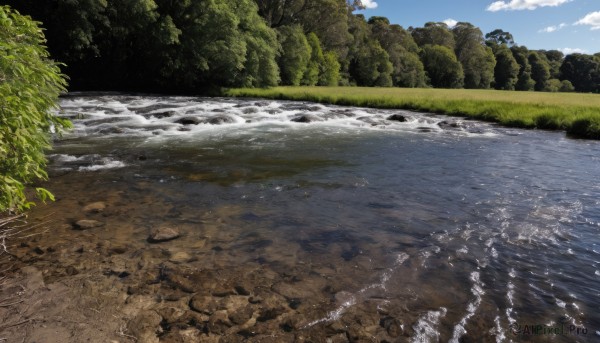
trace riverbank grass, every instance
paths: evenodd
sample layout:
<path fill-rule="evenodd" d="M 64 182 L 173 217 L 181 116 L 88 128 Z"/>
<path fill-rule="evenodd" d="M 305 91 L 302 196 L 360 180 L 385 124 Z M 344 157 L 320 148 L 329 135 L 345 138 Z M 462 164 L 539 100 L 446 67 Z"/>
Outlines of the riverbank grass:
<path fill-rule="evenodd" d="M 510 127 L 564 130 L 570 135 L 583 138 L 600 139 L 600 95 L 594 94 L 523 92 L 487 90 L 421 89 L 389 88 L 338 87 L 276 87 L 267 89 L 257 89 L 243 88 L 226 90 L 225 95 L 237 97 L 256 97 L 287 100 L 300 100 L 339 105 L 393 109 L 404 109 L 450 115 L 494 122 Z"/>

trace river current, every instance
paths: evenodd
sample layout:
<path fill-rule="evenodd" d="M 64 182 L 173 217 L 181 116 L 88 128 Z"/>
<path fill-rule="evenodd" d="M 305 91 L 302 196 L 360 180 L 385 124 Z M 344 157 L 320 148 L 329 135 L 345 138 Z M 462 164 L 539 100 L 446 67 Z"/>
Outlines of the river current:
<path fill-rule="evenodd" d="M 55 149 L 49 153 L 51 181 L 44 185 L 57 195 L 58 202 L 34 210 L 32 217 L 61 216 L 51 239 L 112 241 L 132 245 L 134 251 L 157 249 L 146 238 L 154 227 L 177 227 L 184 236 L 161 244 L 161 252 L 152 256 L 155 267 L 177 255 L 176 262 L 194 270 L 234 271 L 238 274 L 258 270 L 269 277 L 269 284 L 249 281 L 251 289 L 273 293 L 286 299 L 285 316 L 302 318 L 301 322 L 280 322 L 273 330 L 288 333 L 321 331 L 329 339 L 413 342 L 600 342 L 600 142 L 569 139 L 563 133 L 500 128 L 492 124 L 400 110 L 378 110 L 297 102 L 243 99 L 75 94 L 62 99 L 59 115 L 73 119 L 74 130 L 55 140 Z M 106 204 L 105 213 L 89 215 L 106 223 L 103 227 L 84 231 L 70 230 L 69 224 L 83 218 L 81 207 L 100 200 Z"/>

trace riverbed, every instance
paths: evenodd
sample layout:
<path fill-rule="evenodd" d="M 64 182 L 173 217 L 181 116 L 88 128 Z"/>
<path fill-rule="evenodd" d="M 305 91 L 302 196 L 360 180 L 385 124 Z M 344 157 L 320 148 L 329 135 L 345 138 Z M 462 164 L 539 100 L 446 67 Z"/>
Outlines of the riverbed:
<path fill-rule="evenodd" d="M 57 202 L 33 209 L 29 221 L 50 230 L 14 248 L 22 263 L 42 271 L 46 285 L 71 279 L 88 280 L 115 293 L 114 310 L 127 326 L 118 337 L 138 336 L 147 340 L 178 341 L 447 342 L 590 342 L 600 340 L 600 142 L 569 139 L 563 133 L 502 128 L 492 124 L 400 110 L 379 110 L 297 102 L 248 99 L 76 94 L 63 98 L 58 115 L 74 120 L 74 130 L 55 139 L 55 149 L 48 154 L 51 180 L 43 185 L 56 194 Z M 173 227 L 180 237 L 159 243 L 148 238 L 154 230 Z M 81 225 L 83 219 L 95 225 Z"/>

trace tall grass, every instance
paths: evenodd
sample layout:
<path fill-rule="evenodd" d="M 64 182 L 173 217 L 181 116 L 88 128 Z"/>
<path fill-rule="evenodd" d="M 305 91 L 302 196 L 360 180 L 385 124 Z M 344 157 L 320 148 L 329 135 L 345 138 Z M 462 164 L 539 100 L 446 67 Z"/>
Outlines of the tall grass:
<path fill-rule="evenodd" d="M 251 89 L 247 88 L 226 90 L 225 95 L 239 97 L 255 97 L 291 100 L 301 100 L 340 105 L 393 109 L 404 109 L 444 114 L 494 122 L 511 127 L 565 130 L 572 136 L 593 139 L 600 139 L 600 95 L 592 94 L 524 92 L 485 90 L 414 89 L 393 88 L 330 87 L 277 87 L 268 89 Z"/>

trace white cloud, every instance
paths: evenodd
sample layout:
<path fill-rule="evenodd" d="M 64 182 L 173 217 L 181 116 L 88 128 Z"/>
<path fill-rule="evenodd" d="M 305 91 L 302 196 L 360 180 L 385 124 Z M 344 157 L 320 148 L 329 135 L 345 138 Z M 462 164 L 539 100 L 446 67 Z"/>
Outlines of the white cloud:
<path fill-rule="evenodd" d="M 600 30 L 600 11 L 596 11 L 598 12 L 592 12 L 588 14 L 575 23 L 575 25 L 587 25 L 591 26 L 591 30 Z"/>
<path fill-rule="evenodd" d="M 543 33 L 551 33 L 560 30 L 565 27 L 568 26 L 566 23 L 560 23 L 562 24 L 547 27 L 538 31 L 538 32 Z"/>
<path fill-rule="evenodd" d="M 533 10 L 539 7 L 554 7 L 559 6 L 573 0 L 512 0 L 506 1 L 496 1 L 488 6 L 487 11 L 495 12 L 502 10 Z"/>
<path fill-rule="evenodd" d="M 378 3 L 373 0 L 362 0 L 362 5 L 367 9 L 374 9 L 378 7 Z"/>
<path fill-rule="evenodd" d="M 458 22 L 457 20 L 450 18 L 447 19 L 442 22 L 449 26 L 449 28 L 453 28 Z"/>
<path fill-rule="evenodd" d="M 583 49 L 577 48 L 561 48 L 563 49 L 558 49 L 566 55 L 572 54 L 575 53 L 587 53 L 587 51 Z"/>

